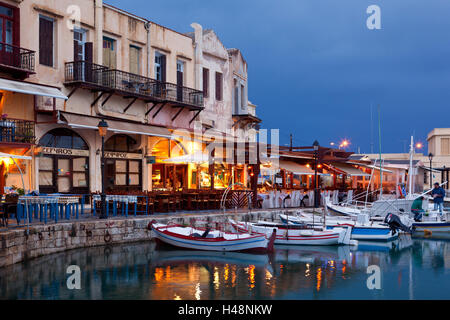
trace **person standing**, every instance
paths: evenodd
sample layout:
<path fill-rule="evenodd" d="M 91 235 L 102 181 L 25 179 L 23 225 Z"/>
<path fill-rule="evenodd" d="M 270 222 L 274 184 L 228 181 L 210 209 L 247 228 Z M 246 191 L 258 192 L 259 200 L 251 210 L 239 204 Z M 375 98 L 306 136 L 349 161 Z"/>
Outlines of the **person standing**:
<path fill-rule="evenodd" d="M 441 187 L 440 188 L 439 183 L 435 183 L 434 185 L 434 189 L 432 190 L 431 194 L 433 198 L 434 206 L 434 210 L 439 210 L 441 216 L 442 218 L 443 212 L 443 206 L 445 194 L 445 190 Z"/>

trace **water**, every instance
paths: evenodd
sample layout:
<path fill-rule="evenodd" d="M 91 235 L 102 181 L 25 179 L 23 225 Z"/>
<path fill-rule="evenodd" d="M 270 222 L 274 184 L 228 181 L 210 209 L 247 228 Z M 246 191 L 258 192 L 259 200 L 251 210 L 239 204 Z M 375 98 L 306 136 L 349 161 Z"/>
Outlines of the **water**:
<path fill-rule="evenodd" d="M 154 243 L 146 243 L 76 250 L 44 257 L 0 270 L 0 299 L 187 299 L 191 300 L 204 299 L 450 299 L 450 240 L 414 239 L 402 236 L 398 241 L 387 243 L 361 243 L 357 250 L 347 247 L 277 247 L 273 256 L 238 253 L 219 253 L 173 250 L 155 250 Z M 70 265 L 78 265 L 81 269 L 81 290 L 68 290 L 66 268 Z M 381 290 L 369 290 L 367 286 L 367 266 L 378 265 L 381 271 Z"/>

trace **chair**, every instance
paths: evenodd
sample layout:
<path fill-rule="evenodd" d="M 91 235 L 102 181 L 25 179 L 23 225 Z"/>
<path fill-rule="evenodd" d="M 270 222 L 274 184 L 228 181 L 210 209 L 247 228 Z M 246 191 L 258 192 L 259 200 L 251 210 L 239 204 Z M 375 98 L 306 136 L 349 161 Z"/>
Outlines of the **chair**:
<path fill-rule="evenodd" d="M 5 197 L 5 203 L 4 201 L 2 208 L 3 206 L 2 224 L 6 226 L 8 226 L 8 222 L 9 216 L 12 212 L 14 214 L 18 224 L 20 223 L 19 218 L 17 214 L 17 205 L 18 203 L 19 195 L 15 194 L 7 194 Z"/>

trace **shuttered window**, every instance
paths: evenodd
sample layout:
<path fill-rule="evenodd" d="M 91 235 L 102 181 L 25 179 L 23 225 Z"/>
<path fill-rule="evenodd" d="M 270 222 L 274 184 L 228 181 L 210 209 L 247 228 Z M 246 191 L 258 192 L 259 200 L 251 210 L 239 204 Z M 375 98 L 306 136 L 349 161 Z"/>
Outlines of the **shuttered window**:
<path fill-rule="evenodd" d="M 54 63 L 54 21 L 50 18 L 45 17 L 40 15 L 39 22 L 39 63 L 42 65 L 53 67 Z"/>
<path fill-rule="evenodd" d="M 112 39 L 105 37 L 103 39 L 103 65 L 108 67 L 112 69 L 116 69 L 116 41 Z"/>
<path fill-rule="evenodd" d="M 203 68 L 203 89 L 204 97 L 209 97 L 209 69 L 205 68 Z"/>
<path fill-rule="evenodd" d="M 223 77 L 222 73 L 216 72 L 216 100 L 221 101 L 222 101 L 223 97 Z"/>
<path fill-rule="evenodd" d="M 441 154 L 444 155 L 450 155 L 450 138 L 441 138 Z"/>
<path fill-rule="evenodd" d="M 140 48 L 135 46 L 130 46 L 129 59 L 130 57 L 130 65 L 129 67 L 130 73 L 136 74 L 140 74 Z"/>

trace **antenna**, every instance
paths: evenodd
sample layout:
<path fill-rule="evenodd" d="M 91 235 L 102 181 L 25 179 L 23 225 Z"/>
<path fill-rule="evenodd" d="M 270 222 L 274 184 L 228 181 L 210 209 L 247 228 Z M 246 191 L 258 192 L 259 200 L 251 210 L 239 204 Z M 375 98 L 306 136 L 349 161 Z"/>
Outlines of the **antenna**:
<path fill-rule="evenodd" d="M 370 126 L 371 134 L 370 132 L 371 136 L 370 138 L 371 140 L 371 154 L 374 154 L 374 147 L 373 130 L 373 107 L 371 102 L 370 111 L 371 119 Z"/>

